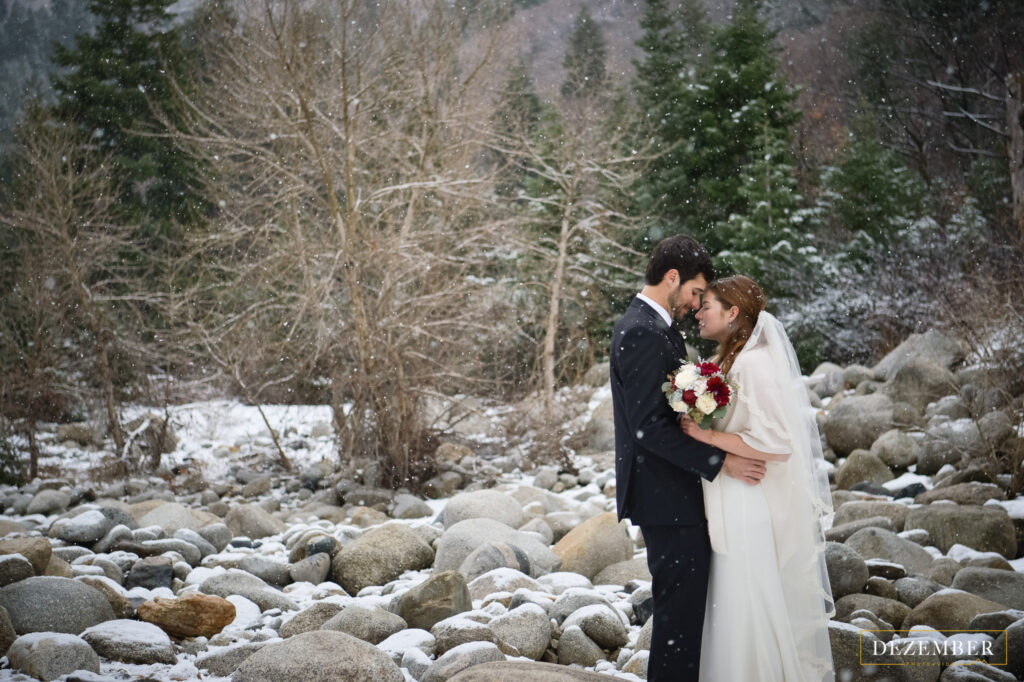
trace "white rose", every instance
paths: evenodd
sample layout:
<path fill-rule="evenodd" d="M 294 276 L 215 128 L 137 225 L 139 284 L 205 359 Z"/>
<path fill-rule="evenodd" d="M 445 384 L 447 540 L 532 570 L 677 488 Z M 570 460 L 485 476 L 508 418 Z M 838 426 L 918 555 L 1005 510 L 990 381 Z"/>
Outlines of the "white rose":
<path fill-rule="evenodd" d="M 676 378 L 676 386 L 683 388 L 687 387 L 694 382 L 700 377 L 699 371 L 692 365 L 685 365 L 678 374 Z"/>
<path fill-rule="evenodd" d="M 697 396 L 701 396 L 707 392 L 707 380 L 702 378 L 696 380 L 690 388 L 694 391 Z"/>
<path fill-rule="evenodd" d="M 717 402 L 712 393 L 705 393 L 697 399 L 695 407 L 705 414 L 708 415 L 712 414 L 717 408 Z"/>
<path fill-rule="evenodd" d="M 677 401 L 670 402 L 670 406 L 675 412 L 679 413 L 683 412 L 687 409 L 687 405 L 683 401 L 679 400 Z"/>

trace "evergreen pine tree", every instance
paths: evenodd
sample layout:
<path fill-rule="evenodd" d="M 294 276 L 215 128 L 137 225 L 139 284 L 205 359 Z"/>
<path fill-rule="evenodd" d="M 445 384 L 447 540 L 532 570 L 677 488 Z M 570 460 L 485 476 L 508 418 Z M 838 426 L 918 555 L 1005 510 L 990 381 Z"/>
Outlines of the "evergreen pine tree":
<path fill-rule="evenodd" d="M 593 19 L 585 4 L 576 19 L 564 60 L 565 79 L 561 87 L 561 94 L 566 97 L 588 97 L 603 93 L 606 85 L 606 42 L 600 27 Z"/>
<path fill-rule="evenodd" d="M 187 84 L 188 79 L 179 77 L 188 69 L 189 56 L 183 48 L 181 30 L 166 10 L 173 0 L 90 0 L 89 9 L 99 19 L 95 32 L 77 34 L 73 47 L 56 46 L 54 62 L 67 70 L 51 78 L 58 97 L 55 113 L 59 117 L 74 121 L 102 151 L 111 152 L 117 181 L 124 190 L 118 204 L 125 215 L 149 223 L 152 230 L 166 230 L 171 221 L 189 219 L 198 209 L 198 201 L 188 188 L 194 170 L 188 161 L 177 152 L 172 141 L 166 138 L 142 134 L 165 132 L 163 126 L 154 113 L 154 106 L 173 116 L 174 105 L 172 78 L 177 77 L 178 84 Z"/>
<path fill-rule="evenodd" d="M 647 0 L 641 23 L 644 33 L 637 44 L 645 53 L 644 59 L 635 63 L 637 74 L 636 93 L 642 116 L 642 124 L 636 135 L 641 139 L 653 138 L 660 155 L 638 184 L 635 192 L 636 204 L 633 210 L 640 214 L 654 216 L 661 224 L 651 226 L 649 238 L 656 239 L 664 233 L 678 231 L 686 225 L 686 209 L 692 193 L 692 180 L 684 162 L 693 126 L 692 98 L 689 88 L 698 65 L 707 60 L 711 26 L 700 0 L 685 0 L 673 8 L 667 0 Z"/>
<path fill-rule="evenodd" d="M 744 168 L 763 153 L 766 139 L 788 144 L 791 129 L 801 116 L 795 108 L 796 91 L 779 81 L 777 50 L 773 44 L 775 35 L 760 16 L 758 0 L 738 0 L 731 22 L 715 33 L 712 53 L 708 64 L 700 69 L 695 83 L 689 86 L 693 119 L 683 163 L 694 195 L 680 217 L 690 232 L 703 239 L 712 252 L 733 247 L 714 226 L 735 213 L 744 215 L 749 213 L 748 202 L 740 191 Z"/>
<path fill-rule="evenodd" d="M 798 293 L 800 278 L 810 275 L 808 266 L 814 258 L 814 251 L 810 244 L 811 236 L 807 231 L 813 226 L 815 211 L 801 208 L 802 201 L 798 191 L 788 139 L 769 127 L 765 118 L 759 147 L 742 169 L 737 196 L 745 205 L 744 213 L 734 213 L 716 225 L 716 238 L 728 246 L 716 256 L 718 268 L 747 274 L 756 278 L 769 294 L 782 295 Z"/>

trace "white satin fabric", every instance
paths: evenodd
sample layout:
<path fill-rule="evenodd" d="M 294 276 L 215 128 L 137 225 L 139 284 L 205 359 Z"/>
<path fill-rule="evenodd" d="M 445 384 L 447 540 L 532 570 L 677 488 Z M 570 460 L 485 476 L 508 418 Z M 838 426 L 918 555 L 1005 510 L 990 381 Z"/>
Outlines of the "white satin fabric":
<path fill-rule="evenodd" d="M 762 311 L 750 340 L 735 360 L 728 377 L 738 389 L 725 417 L 714 425 L 717 430 L 738 434 L 751 447 L 769 453 L 790 453 L 786 462 L 768 462 L 766 475 L 760 484 L 753 487 L 722 474 L 703 484 L 709 531 L 713 551 L 701 656 L 700 679 L 705 682 L 740 680 L 747 682 L 833 682 L 834 674 L 826 622 L 834 612 L 825 564 L 823 528 L 831 524 L 831 498 L 817 428 L 791 345 L 779 320 Z"/>

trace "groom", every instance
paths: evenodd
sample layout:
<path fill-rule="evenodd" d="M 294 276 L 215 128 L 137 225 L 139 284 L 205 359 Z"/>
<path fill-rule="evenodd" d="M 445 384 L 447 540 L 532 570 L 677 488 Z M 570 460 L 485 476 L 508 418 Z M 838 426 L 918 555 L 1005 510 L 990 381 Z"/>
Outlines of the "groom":
<path fill-rule="evenodd" d="M 647 676 L 649 682 L 697 680 L 711 552 L 705 516 L 701 478 L 712 480 L 721 472 L 751 484 L 757 484 L 766 472 L 764 462 L 742 458 L 698 442 L 685 435 L 661 388 L 668 375 L 687 359 L 684 340 L 671 324 L 699 307 L 702 293 L 714 275 L 711 260 L 705 248 L 687 235 L 678 235 L 661 240 L 652 252 L 645 276 L 646 284 L 614 329 L 610 352 L 611 377 L 616 447 L 617 504 L 619 519 L 626 517 L 641 528 L 647 549 L 654 602 L 653 629 Z"/>

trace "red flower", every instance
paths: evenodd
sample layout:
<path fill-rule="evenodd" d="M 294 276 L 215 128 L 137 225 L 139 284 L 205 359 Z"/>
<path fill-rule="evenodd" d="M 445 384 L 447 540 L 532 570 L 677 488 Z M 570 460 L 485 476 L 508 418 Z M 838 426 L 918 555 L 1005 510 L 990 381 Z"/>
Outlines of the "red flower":
<path fill-rule="evenodd" d="M 722 407 L 726 406 L 729 402 L 730 398 L 730 390 L 727 385 L 723 385 L 721 390 L 717 391 L 714 393 L 718 407 Z"/>
<path fill-rule="evenodd" d="M 692 407 L 696 404 L 697 398 L 696 393 L 692 390 L 687 390 L 683 392 L 683 402 Z"/>
<path fill-rule="evenodd" d="M 712 392 L 716 394 L 720 391 L 722 387 L 725 387 L 725 383 L 721 377 L 717 376 L 712 376 L 707 382 L 707 389 Z"/>
<path fill-rule="evenodd" d="M 699 365 L 701 375 L 706 377 L 711 376 L 719 372 L 720 368 L 716 364 L 712 362 L 704 362 Z"/>

